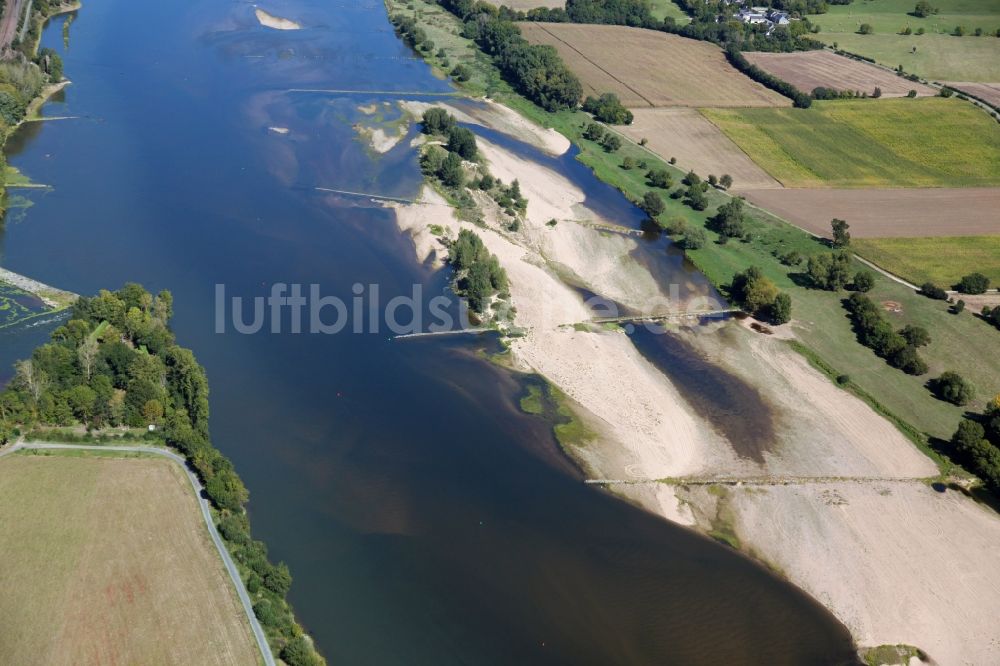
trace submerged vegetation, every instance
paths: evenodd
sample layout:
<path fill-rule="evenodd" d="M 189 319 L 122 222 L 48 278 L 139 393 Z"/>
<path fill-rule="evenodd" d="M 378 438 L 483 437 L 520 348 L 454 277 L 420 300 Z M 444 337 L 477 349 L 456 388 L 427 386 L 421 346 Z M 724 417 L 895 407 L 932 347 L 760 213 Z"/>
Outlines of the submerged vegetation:
<path fill-rule="evenodd" d="M 271 647 L 290 666 L 316 666 L 323 663 L 298 625 L 285 597 L 292 580 L 286 565 L 269 562 L 265 543 L 251 539 L 245 506 L 250 496 L 230 461 L 210 443 L 208 426 L 209 410 L 207 377 L 191 351 L 178 346 L 168 325 L 174 302 L 168 290 L 154 296 L 137 284 L 129 284 L 116 292 L 102 291 L 96 297 L 78 299 L 69 321 L 52 332 L 51 341 L 35 349 L 30 359 L 17 362 L 15 378 L 0 395 L 0 443 L 52 428 L 76 426 L 90 432 L 117 434 L 139 428 L 146 440 L 171 446 L 182 452 L 205 486 L 205 491 L 216 511 L 219 527 L 254 602 L 254 611 L 266 629 Z"/>
<path fill-rule="evenodd" d="M 524 413 L 541 416 L 552 423 L 553 434 L 565 452 L 571 453 L 573 448 L 583 447 L 595 436 L 572 408 L 566 395 L 556 387 L 540 376 L 533 375 L 526 378 L 525 394 L 520 398 L 520 408 Z"/>

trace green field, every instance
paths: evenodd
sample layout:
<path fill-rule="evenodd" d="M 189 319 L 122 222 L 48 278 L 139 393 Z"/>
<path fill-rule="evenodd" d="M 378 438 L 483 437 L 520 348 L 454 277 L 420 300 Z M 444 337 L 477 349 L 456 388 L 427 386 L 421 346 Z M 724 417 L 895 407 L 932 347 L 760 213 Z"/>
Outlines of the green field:
<path fill-rule="evenodd" d="M 956 26 L 962 25 L 971 35 L 976 28 L 980 28 L 995 38 L 995 31 L 1000 28 L 1000 7 L 995 0 L 929 0 L 932 6 L 939 9 L 939 13 L 922 18 L 911 15 L 918 0 L 855 0 L 849 5 L 829 5 L 827 13 L 808 16 L 809 20 L 820 25 L 823 33 L 855 33 L 862 22 L 873 26 L 875 34 L 897 34 L 908 26 L 914 32 L 921 27 L 928 33 L 941 33 L 950 34 Z"/>
<path fill-rule="evenodd" d="M 814 103 L 810 109 L 774 108 L 740 109 L 708 109 L 701 111 L 718 126 L 758 164 L 787 187 L 974 187 L 1000 184 L 1000 126 L 980 109 L 958 99 L 931 98 L 902 99 L 846 100 Z"/>
<path fill-rule="evenodd" d="M 994 35 L 1000 27 L 1000 7 L 995 0 L 932 0 L 931 5 L 941 10 L 923 19 L 911 15 L 917 0 L 856 0 L 848 5 L 830 5 L 827 13 L 808 16 L 809 20 L 820 26 L 821 32 L 815 37 L 828 44 L 837 44 L 840 48 L 876 59 L 880 63 L 894 68 L 901 64 L 905 71 L 938 81 L 970 81 L 993 82 L 1000 81 L 1000 40 Z M 875 31 L 870 35 L 857 35 L 857 30 L 862 23 L 869 23 Z M 951 34 L 957 25 L 966 28 L 966 37 L 956 37 Z M 973 35 L 977 27 L 985 33 L 980 38 Z M 914 34 L 909 35 L 898 34 L 908 27 Z M 926 35 L 916 35 L 917 28 L 924 28 Z"/>
<path fill-rule="evenodd" d="M 680 7 L 671 0 L 649 0 L 651 14 L 656 18 L 662 20 L 668 17 L 673 17 L 678 24 L 685 24 L 690 21 L 690 17 L 688 17 Z"/>
<path fill-rule="evenodd" d="M 891 272 L 917 285 L 929 281 L 948 289 L 963 276 L 975 272 L 980 272 L 989 277 L 992 285 L 1000 285 L 1000 236 L 972 237 L 897 238 L 877 239 L 854 239 L 851 244 L 860 255 Z"/>
<path fill-rule="evenodd" d="M 1000 82 L 1000 39 L 993 37 L 967 37 L 959 38 L 943 35 L 906 36 L 885 34 L 869 35 L 822 33 L 814 36 L 830 45 L 837 44 L 839 48 L 873 58 L 879 63 L 894 68 L 901 65 L 907 73 L 915 73 L 927 79 L 940 82 L 947 81 Z M 911 52 L 915 45 L 918 51 Z"/>

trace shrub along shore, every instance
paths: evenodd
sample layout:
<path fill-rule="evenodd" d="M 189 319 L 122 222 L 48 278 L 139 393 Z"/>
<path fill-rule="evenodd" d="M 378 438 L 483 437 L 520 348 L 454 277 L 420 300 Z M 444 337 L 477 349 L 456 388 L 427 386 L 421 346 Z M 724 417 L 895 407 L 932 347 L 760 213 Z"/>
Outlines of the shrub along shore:
<path fill-rule="evenodd" d="M 33 0 L 29 25 L 23 39 L 16 37 L 11 45 L 12 56 L 0 63 L 0 227 L 4 226 L 2 216 L 6 206 L 6 160 L 2 151 L 7 139 L 29 114 L 63 82 L 63 64 L 60 56 L 52 49 L 39 47 L 41 32 L 46 22 L 53 16 L 80 8 L 80 2 L 61 3 L 50 0 Z"/>
<path fill-rule="evenodd" d="M 191 351 L 178 346 L 168 324 L 173 308 L 173 298 L 167 290 L 155 296 L 133 283 L 115 292 L 101 291 L 97 297 L 78 299 L 69 321 L 52 332 L 51 341 L 37 348 L 30 358 L 16 363 L 16 376 L 0 395 L 0 445 L 23 436 L 67 440 L 57 429 L 86 427 L 87 434 L 76 440 L 110 443 L 126 438 L 139 438 L 180 450 L 203 483 L 222 535 L 252 599 L 254 612 L 263 626 L 273 652 L 290 666 L 322 666 L 324 662 L 295 618 L 286 596 L 292 581 L 287 565 L 269 562 L 266 544 L 252 539 L 245 506 L 250 496 L 231 462 L 210 443 L 208 424 L 209 412 L 207 377 Z"/>

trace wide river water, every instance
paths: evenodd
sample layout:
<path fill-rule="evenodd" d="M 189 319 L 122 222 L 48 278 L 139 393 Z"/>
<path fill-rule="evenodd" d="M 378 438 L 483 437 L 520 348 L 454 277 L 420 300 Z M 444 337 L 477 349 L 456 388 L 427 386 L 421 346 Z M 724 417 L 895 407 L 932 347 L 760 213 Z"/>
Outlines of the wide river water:
<path fill-rule="evenodd" d="M 421 183 L 415 153 L 406 143 L 384 156 L 374 156 L 357 137 L 358 106 L 396 98 L 387 94 L 303 93 L 291 89 L 447 92 L 450 88 L 396 40 L 381 3 L 307 0 L 264 7 L 305 25 L 300 32 L 278 32 L 257 26 L 250 3 L 211 0 L 165 3 L 88 0 L 78 15 L 58 17 L 45 30 L 43 43 L 62 52 L 72 85 L 44 108 L 45 115 L 73 118 L 25 125 L 9 143 L 9 162 L 52 190 L 28 194 L 32 207 L 12 210 L 0 242 L 4 267 L 85 295 L 133 281 L 175 293 L 175 330 L 207 368 L 212 388 L 212 429 L 215 445 L 232 458 L 250 490 L 254 534 L 269 543 L 273 557 L 289 563 L 295 579 L 289 598 L 331 664 L 633 663 L 642 664 L 836 664 L 852 662 L 852 643 L 844 627 L 808 596 L 727 547 L 661 520 L 585 484 L 551 437 L 549 424 L 516 408 L 526 380 L 494 366 L 477 353 L 490 342 L 463 336 L 391 341 L 385 331 L 331 335 L 215 333 L 215 284 L 240 297 L 266 295 L 274 282 L 320 284 L 323 293 L 351 300 L 353 284 L 378 285 L 383 302 L 420 284 L 428 295 L 446 292 L 448 277 L 415 263 L 411 242 L 397 231 L 391 211 L 313 190 L 317 186 L 412 197 Z M 585 190 L 595 206 L 631 225 L 638 219 L 635 208 L 566 157 L 552 162 Z M 52 322 L 0 332 L 0 379 L 51 332 Z M 643 261 L 656 261 L 658 274 L 707 290 L 707 284 L 655 243 Z M 668 366 L 678 354 L 644 351 Z M 684 362 L 679 371 L 697 372 L 697 363 Z"/>

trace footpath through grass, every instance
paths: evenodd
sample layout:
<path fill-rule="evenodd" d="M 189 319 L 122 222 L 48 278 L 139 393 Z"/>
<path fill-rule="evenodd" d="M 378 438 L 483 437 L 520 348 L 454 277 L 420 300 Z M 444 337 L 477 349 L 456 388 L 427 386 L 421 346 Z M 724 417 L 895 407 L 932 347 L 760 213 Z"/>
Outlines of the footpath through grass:
<path fill-rule="evenodd" d="M 788 187 L 972 187 L 1000 185 L 1000 125 L 981 110 L 957 98 L 897 98 L 873 100 L 843 100 L 814 103 L 810 109 L 763 108 L 755 109 L 706 109 L 701 112 L 719 127 L 759 165 Z"/>
<path fill-rule="evenodd" d="M 898 312 L 886 313 L 897 327 L 910 323 L 925 326 L 934 340 L 920 352 L 930 366 L 930 374 L 913 378 L 890 366 L 857 341 L 841 302 L 849 294 L 812 290 L 803 286 L 803 266 L 787 267 L 776 258 L 794 250 L 804 257 L 830 251 L 821 241 L 761 210 L 750 208 L 748 223 L 752 240 L 718 244 L 718 235 L 705 229 L 709 242 L 701 249 L 688 251 L 688 258 L 717 286 L 726 287 L 735 273 L 754 264 L 792 296 L 795 331 L 802 343 L 837 374 L 848 374 L 858 387 L 875 398 L 896 419 L 934 437 L 950 438 L 966 408 L 979 409 L 985 400 L 1000 392 L 1000 355 L 982 352 L 1000 342 L 1000 332 L 972 316 L 952 316 L 942 301 L 932 301 L 889 279 L 877 276 L 870 296 L 877 302 L 890 302 Z M 546 112 L 515 93 L 502 81 L 490 91 L 494 98 L 544 126 L 554 128 L 580 147 L 578 159 L 592 169 L 597 177 L 636 201 L 651 189 L 645 182 L 645 169 L 621 169 L 625 157 L 645 162 L 648 169 L 666 169 L 678 184 L 684 173 L 627 139 L 619 150 L 611 154 L 581 135 L 592 118 L 580 111 Z M 924 385 L 929 378 L 949 369 L 958 371 L 977 387 L 977 402 L 963 409 L 936 399 Z M 707 211 L 695 211 L 676 200 L 665 197 L 666 209 L 660 220 L 682 217 L 691 225 L 702 227 L 719 205 L 729 200 L 728 195 L 710 188 Z M 468 59 L 476 67 L 471 86 L 464 86 L 472 95 L 484 92 L 481 82 L 494 80 L 495 68 L 487 58 Z M 452 34 L 462 52 L 475 47 L 469 41 Z M 438 20 L 448 20 L 456 31 L 460 26 L 456 18 L 446 14 Z M 436 7 L 419 0 L 413 0 L 414 7 Z M 865 268 L 858 261 L 851 270 Z M 966 105 L 985 119 L 985 114 Z"/>
<path fill-rule="evenodd" d="M 944 288 L 950 288 L 963 276 L 977 271 L 990 278 L 991 285 L 1000 286 L 1000 236 L 967 236 L 961 237 L 858 239 L 852 242 L 859 254 L 889 271 L 917 285 L 930 281 Z"/>

